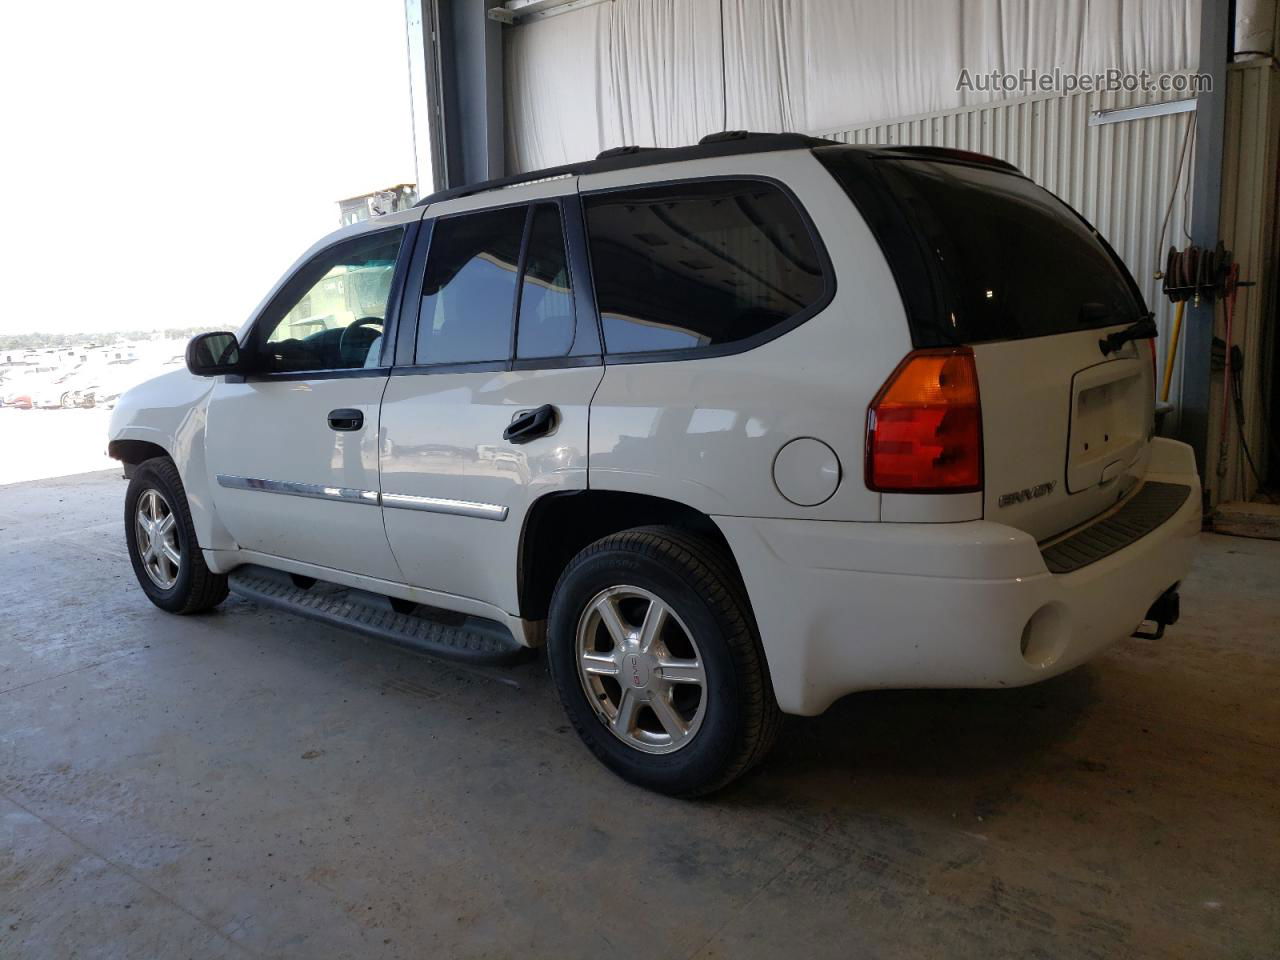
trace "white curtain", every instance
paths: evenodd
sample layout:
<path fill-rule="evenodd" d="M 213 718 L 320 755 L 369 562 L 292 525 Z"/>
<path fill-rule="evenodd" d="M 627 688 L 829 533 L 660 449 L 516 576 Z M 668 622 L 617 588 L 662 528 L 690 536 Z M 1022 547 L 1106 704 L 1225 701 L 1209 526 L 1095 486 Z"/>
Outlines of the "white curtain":
<path fill-rule="evenodd" d="M 667 146 L 693 143 L 704 134 L 723 129 L 786 130 L 820 134 L 874 122 L 978 104 L 1009 95 L 956 90 L 962 68 L 973 74 L 1028 69 L 1099 73 L 1111 68 L 1156 73 L 1194 69 L 1198 51 L 1199 1 L 1191 0 L 612 0 L 573 12 L 505 29 L 508 163 L 514 172 L 586 158 L 607 147 L 629 144 Z"/>

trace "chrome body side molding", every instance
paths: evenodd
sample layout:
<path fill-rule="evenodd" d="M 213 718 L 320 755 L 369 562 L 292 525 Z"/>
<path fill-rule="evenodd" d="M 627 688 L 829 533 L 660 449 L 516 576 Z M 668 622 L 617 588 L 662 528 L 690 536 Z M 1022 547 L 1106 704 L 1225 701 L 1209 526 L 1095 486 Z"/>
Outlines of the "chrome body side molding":
<path fill-rule="evenodd" d="M 505 520 L 508 514 L 508 506 L 502 505 L 451 499 L 414 496 L 399 494 L 383 494 L 381 499 L 384 507 L 415 510 L 501 521 Z"/>
<path fill-rule="evenodd" d="M 503 505 L 451 499 L 414 496 L 402 494 L 381 494 L 377 491 L 304 483 L 225 475 L 219 474 L 216 479 L 219 485 L 226 488 L 270 493 L 308 498 L 422 511 L 500 521 L 507 519 L 508 507 Z"/>
<path fill-rule="evenodd" d="M 216 479 L 219 485 L 228 488 L 263 492 L 308 498 L 372 505 L 378 505 L 379 499 L 378 492 L 358 489 L 324 485 L 223 475 L 219 474 Z"/>

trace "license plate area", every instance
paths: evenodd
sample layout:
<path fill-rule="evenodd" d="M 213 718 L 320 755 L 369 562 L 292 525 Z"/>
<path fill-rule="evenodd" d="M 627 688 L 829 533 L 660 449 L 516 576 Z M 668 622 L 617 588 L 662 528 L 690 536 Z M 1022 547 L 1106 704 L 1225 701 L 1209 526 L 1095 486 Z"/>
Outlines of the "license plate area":
<path fill-rule="evenodd" d="M 1146 406 L 1142 392 L 1146 388 L 1141 362 L 1135 358 L 1122 358 L 1092 366 L 1075 373 L 1072 382 L 1072 409 L 1069 433 L 1066 482 L 1068 493 L 1076 493 L 1114 480 L 1136 459 L 1146 441 Z"/>

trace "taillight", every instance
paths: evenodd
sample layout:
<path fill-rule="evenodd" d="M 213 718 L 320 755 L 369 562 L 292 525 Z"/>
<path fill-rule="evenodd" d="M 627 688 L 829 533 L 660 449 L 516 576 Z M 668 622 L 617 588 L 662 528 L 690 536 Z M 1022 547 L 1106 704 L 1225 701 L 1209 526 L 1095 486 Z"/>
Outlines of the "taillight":
<path fill-rule="evenodd" d="M 874 399 L 868 411 L 866 446 L 866 481 L 869 488 L 881 492 L 944 493 L 974 491 L 982 488 L 982 448 L 981 415 L 976 368 L 971 348 L 963 347 L 913 351 L 902 361 Z"/>
<path fill-rule="evenodd" d="M 1151 337 L 1148 341 L 1150 351 L 1152 375 L 1152 380 L 1157 394 L 1160 390 L 1160 382 L 1157 375 L 1156 339 Z"/>

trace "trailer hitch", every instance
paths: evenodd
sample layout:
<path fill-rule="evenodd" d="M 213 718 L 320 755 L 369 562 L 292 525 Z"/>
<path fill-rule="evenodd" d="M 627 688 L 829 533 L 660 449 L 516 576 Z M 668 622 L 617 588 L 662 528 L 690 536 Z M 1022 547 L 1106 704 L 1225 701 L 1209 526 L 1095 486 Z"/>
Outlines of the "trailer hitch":
<path fill-rule="evenodd" d="M 1178 621 L 1180 613 L 1180 599 L 1178 591 L 1179 584 L 1174 584 L 1163 593 L 1151 606 L 1139 627 L 1132 635 L 1136 638 L 1157 640 L 1163 637 L 1166 626 L 1173 625 Z M 1142 630 L 1142 626 L 1150 622 L 1155 624 L 1155 629 L 1151 631 Z"/>

